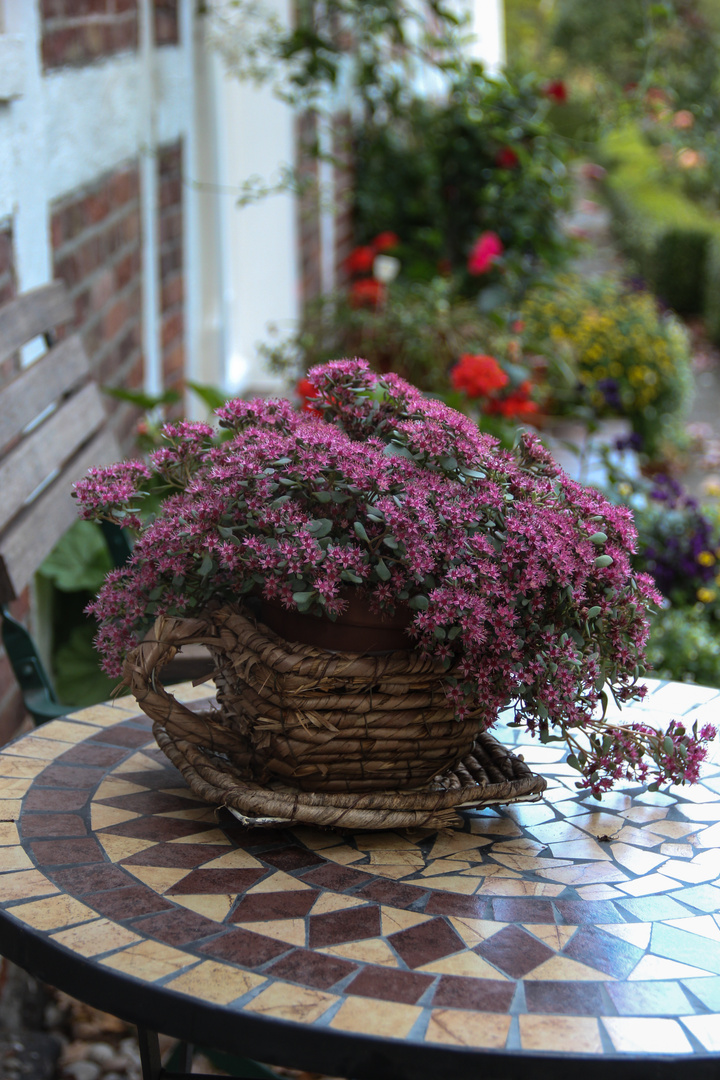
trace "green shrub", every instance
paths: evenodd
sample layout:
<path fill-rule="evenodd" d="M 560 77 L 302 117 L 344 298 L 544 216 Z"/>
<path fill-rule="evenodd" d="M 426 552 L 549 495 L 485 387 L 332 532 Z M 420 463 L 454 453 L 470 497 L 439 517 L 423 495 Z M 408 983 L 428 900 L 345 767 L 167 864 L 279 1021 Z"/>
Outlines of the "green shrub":
<path fill-rule="evenodd" d="M 698 604 L 688 608 L 669 608 L 660 610 L 651 617 L 651 630 L 647 651 L 647 659 L 654 677 L 711 686 L 720 687 L 720 636 L 718 624 L 711 616 L 704 605 Z"/>
<path fill-rule="evenodd" d="M 708 286 L 708 256 L 711 242 L 720 236 L 720 221 L 694 203 L 669 180 L 655 151 L 634 125 L 628 125 L 605 136 L 601 148 L 610 166 L 607 193 L 615 216 L 618 240 L 625 251 L 637 263 L 639 271 L 667 304 L 682 314 L 700 313 L 705 309 Z"/>

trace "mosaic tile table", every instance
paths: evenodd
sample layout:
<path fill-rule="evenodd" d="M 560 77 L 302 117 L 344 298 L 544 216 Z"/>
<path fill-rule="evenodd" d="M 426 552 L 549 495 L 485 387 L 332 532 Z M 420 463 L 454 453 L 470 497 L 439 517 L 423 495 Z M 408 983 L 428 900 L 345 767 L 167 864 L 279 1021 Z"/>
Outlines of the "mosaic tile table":
<path fill-rule="evenodd" d="M 245 830 L 230 815 L 199 803 L 152 740 L 147 720 L 128 699 L 53 722 L 5 747 L 0 757 L 0 952 L 51 983 L 142 1026 L 266 1061 L 368 1080 L 388 1080 L 517 1076 L 606 1075 L 669 1077 L 719 1077 L 720 1066 L 720 752 L 704 768 L 702 784 L 667 794 L 624 789 L 597 803 L 576 791 L 574 774 L 555 746 L 540 746 L 511 728 L 503 733 L 550 782 L 543 803 L 467 813 L 464 831 L 340 834 L 309 829 Z M 718 691 L 652 682 L 650 694 L 635 712 L 718 720 Z M 202 705 L 209 691 L 185 686 L 181 698 Z"/>

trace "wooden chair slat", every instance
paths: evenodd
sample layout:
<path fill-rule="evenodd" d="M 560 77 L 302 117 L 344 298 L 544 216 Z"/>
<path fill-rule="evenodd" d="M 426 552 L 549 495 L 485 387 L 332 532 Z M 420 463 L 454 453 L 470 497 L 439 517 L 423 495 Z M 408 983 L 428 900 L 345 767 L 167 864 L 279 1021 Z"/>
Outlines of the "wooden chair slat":
<path fill-rule="evenodd" d="M 78 384 L 89 373 L 89 362 L 78 335 L 73 335 L 55 346 L 29 367 L 20 372 L 0 393 L 0 448 L 4 447 L 21 434 L 24 429 L 49 406 Z"/>
<path fill-rule="evenodd" d="M 0 364 L 33 338 L 49 332 L 59 325 L 73 319 L 73 305 L 63 282 L 56 281 L 32 290 L 19 296 L 0 309 Z"/>
<path fill-rule="evenodd" d="M 78 519 L 77 504 L 71 495 L 72 485 L 84 476 L 91 467 L 109 464 L 118 460 L 121 455 L 117 439 L 108 431 L 102 431 L 71 460 L 60 474 L 42 494 L 42 499 L 29 505 L 0 538 L 0 603 L 6 603 L 18 596 L 59 539 Z"/>
<path fill-rule="evenodd" d="M 0 529 L 5 528 L 35 492 L 56 470 L 61 469 L 76 451 L 104 422 L 106 418 L 99 390 L 94 383 L 90 383 L 66 402 L 25 438 L 6 456 L 0 465 Z"/>

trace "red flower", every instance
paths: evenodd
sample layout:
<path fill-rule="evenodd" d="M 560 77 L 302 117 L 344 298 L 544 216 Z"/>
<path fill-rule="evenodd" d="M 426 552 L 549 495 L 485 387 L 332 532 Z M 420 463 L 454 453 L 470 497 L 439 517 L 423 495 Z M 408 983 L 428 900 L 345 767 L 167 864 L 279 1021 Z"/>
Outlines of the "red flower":
<path fill-rule="evenodd" d="M 481 234 L 471 250 L 468 260 L 468 272 L 474 275 L 478 275 L 486 273 L 498 256 L 502 255 L 504 248 L 498 234 L 492 231 L 486 231 Z"/>
<path fill-rule="evenodd" d="M 501 399 L 496 399 L 488 402 L 485 408 L 487 413 L 501 415 L 508 419 L 524 419 L 539 413 L 539 408 L 536 402 L 532 401 L 529 397 L 531 390 L 531 383 L 526 380 L 521 383 L 518 388 L 506 397 Z"/>
<path fill-rule="evenodd" d="M 471 398 L 476 398 L 488 395 L 495 391 L 503 388 L 510 381 L 507 375 L 500 367 L 496 359 L 491 356 L 485 355 L 462 354 L 459 363 L 454 366 L 450 374 L 451 382 L 454 389 L 463 391 Z"/>
<path fill-rule="evenodd" d="M 296 385 L 296 393 L 302 400 L 301 411 L 311 413 L 317 416 L 322 416 L 322 413 L 311 404 L 312 400 L 318 396 L 318 391 L 314 385 L 306 378 L 301 378 Z"/>
<path fill-rule="evenodd" d="M 376 253 L 390 250 L 397 247 L 400 242 L 399 238 L 394 232 L 388 231 L 384 231 L 377 235 L 372 243 L 372 247 Z"/>
<path fill-rule="evenodd" d="M 561 80 L 553 80 L 545 85 L 543 89 L 544 95 L 550 99 L 558 103 L 565 103 L 568 99 L 568 92 L 565 83 Z"/>
<path fill-rule="evenodd" d="M 510 146 L 503 146 L 497 153 L 495 157 L 495 163 L 499 168 L 510 169 L 516 168 L 519 164 L 519 158 L 516 152 Z"/>
<path fill-rule="evenodd" d="M 376 253 L 374 248 L 370 246 L 361 246 L 353 249 L 344 261 L 344 266 L 348 273 L 353 274 L 359 274 L 371 272 L 374 259 Z"/>
<path fill-rule="evenodd" d="M 371 278 L 372 279 L 364 279 L 354 282 L 350 288 L 350 302 L 353 307 L 360 307 L 364 306 L 373 307 L 377 307 L 384 300 L 385 288 L 381 282 Z"/>

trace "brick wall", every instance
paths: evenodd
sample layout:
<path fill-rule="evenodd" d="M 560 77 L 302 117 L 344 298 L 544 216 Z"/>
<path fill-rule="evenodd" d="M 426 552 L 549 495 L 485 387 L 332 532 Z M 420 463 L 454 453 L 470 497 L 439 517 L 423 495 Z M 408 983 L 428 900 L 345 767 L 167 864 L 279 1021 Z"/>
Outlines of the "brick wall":
<path fill-rule="evenodd" d="M 154 37 L 156 45 L 161 46 L 179 44 L 179 23 L 178 0 L 154 0 Z"/>
<path fill-rule="evenodd" d="M 138 0 L 39 0 L 42 23 L 42 54 L 44 69 L 49 69 L 70 65 L 83 65 L 117 53 L 138 48 Z"/>
<path fill-rule="evenodd" d="M 183 222 L 182 151 L 182 142 L 179 140 L 160 149 L 158 156 L 159 205 L 159 231 L 161 340 L 163 381 L 166 388 L 172 387 L 181 381 L 184 375 L 185 352 L 184 345 L 184 331 Z"/>
<path fill-rule="evenodd" d="M 305 304 L 321 293 L 321 257 L 320 212 L 318 193 L 318 161 L 311 148 L 317 138 L 317 123 L 313 113 L 307 112 L 298 117 L 296 124 L 296 153 L 297 167 L 302 181 L 308 181 L 307 187 L 297 201 L 301 304 Z"/>
<path fill-rule="evenodd" d="M 80 330 L 96 378 L 101 385 L 136 387 L 142 384 L 141 323 L 141 222 L 139 198 L 139 174 L 136 161 L 121 166 L 84 189 L 74 192 L 51 207 L 51 234 L 53 254 L 53 276 L 65 280 L 75 305 L 75 328 Z M 115 423 L 121 442 L 127 443 L 135 417 L 129 417 L 129 411 L 108 399 L 108 408 L 116 412 Z"/>
<path fill-rule="evenodd" d="M 334 174 L 335 238 L 335 274 L 337 284 L 341 286 L 347 281 L 347 274 L 344 268 L 345 260 L 354 246 L 353 211 L 352 193 L 353 187 L 352 152 L 352 124 L 349 116 L 336 115 L 334 119 L 334 139 L 333 154 L 335 159 Z"/>
<path fill-rule="evenodd" d="M 0 646 L 0 744 L 4 743 L 14 735 L 25 714 L 20 693 L 9 665 L 4 649 Z M 16 282 L 14 264 L 13 231 L 11 220 L 0 221 L 0 307 L 16 295 Z M 16 618 L 26 623 L 29 611 L 29 595 L 26 589 L 22 596 L 11 605 L 11 611 Z M 0 368 L 0 394 L 3 386 L 16 371 L 18 361 L 16 357 L 7 360 Z"/>

